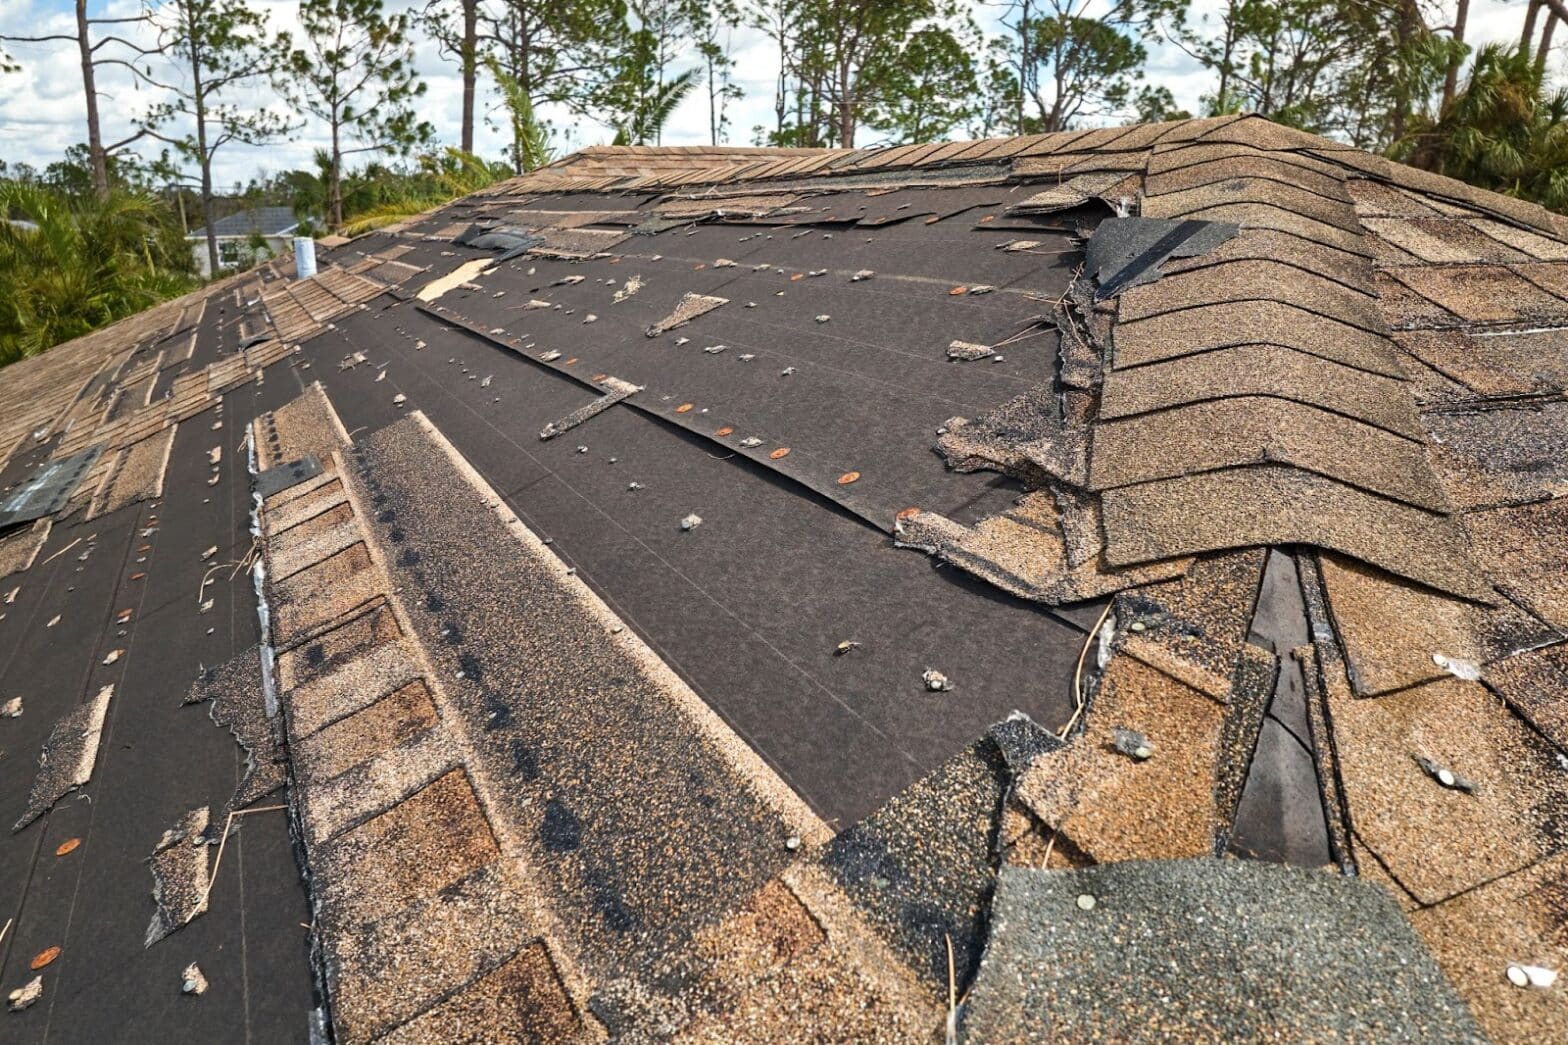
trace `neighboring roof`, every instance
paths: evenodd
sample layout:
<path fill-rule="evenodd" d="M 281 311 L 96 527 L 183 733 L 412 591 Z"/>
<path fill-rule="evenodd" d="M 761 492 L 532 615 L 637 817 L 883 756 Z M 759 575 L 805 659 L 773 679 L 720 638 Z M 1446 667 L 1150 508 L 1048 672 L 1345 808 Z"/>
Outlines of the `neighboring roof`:
<path fill-rule="evenodd" d="M 217 237 L 246 237 L 257 233 L 269 237 L 285 235 L 298 227 L 301 221 L 292 208 L 279 206 L 265 206 L 240 211 L 217 220 L 213 225 Z M 186 239 L 205 239 L 208 230 L 204 227 L 190 231 Z"/>
<path fill-rule="evenodd" d="M 0 483 L 19 520 L 0 539 L 0 696 L 24 696 L 0 785 L 35 822 L 7 842 L 24 916 L 0 945 L 0 980 L 22 987 L 32 954 L 63 946 L 29 1019 L 83 1039 L 139 1031 L 195 1040 L 302 1032 L 314 1003 L 339 1042 L 669 1036 L 714 1040 L 1243 1036 L 1556 1040 L 1568 1032 L 1568 905 L 1568 508 L 1568 222 L 1548 212 L 1251 117 L 876 150 L 592 149 L 367 237 L 320 247 L 321 274 L 303 282 L 277 261 L 8 369 L 0 386 Z M 226 1004 L 165 1002 L 193 957 Z M 85 462 L 67 485 L 42 474 L 49 460 Z M 79 837 L 87 860 L 62 864 L 57 836 Z"/>

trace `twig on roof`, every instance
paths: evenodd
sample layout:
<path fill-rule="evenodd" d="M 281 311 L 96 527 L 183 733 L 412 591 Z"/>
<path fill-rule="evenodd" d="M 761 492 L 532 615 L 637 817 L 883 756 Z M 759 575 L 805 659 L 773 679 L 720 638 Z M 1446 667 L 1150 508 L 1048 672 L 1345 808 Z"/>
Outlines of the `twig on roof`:
<path fill-rule="evenodd" d="M 195 907 L 199 910 L 204 909 L 209 896 L 215 884 L 218 870 L 232 823 L 236 817 L 250 814 L 284 810 L 288 809 L 286 805 L 281 804 L 271 806 L 240 810 L 230 810 L 220 842 L 219 848 L 210 873 L 206 889 Z"/>
<path fill-rule="evenodd" d="M 1058 739 L 1066 739 L 1067 735 L 1077 723 L 1083 712 L 1086 703 L 1082 687 L 1082 679 L 1084 664 L 1090 648 L 1096 641 L 1102 628 L 1115 603 L 1108 601 L 1099 618 L 1087 635 L 1077 660 L 1073 684 L 1073 693 L 1075 700 L 1075 710 L 1065 726 L 1057 734 Z"/>
<path fill-rule="evenodd" d="M 948 996 L 949 1006 L 946 1024 L 946 1036 L 948 1045 L 956 1045 L 957 1039 L 956 1028 L 957 1008 L 955 964 L 953 947 L 950 934 L 944 931 L 944 938 L 946 949 L 948 976 Z"/>
<path fill-rule="evenodd" d="M 44 560 L 39 565 L 46 565 L 51 561 L 73 548 L 81 542 L 82 538 L 78 537 L 69 544 L 59 550 Z"/>

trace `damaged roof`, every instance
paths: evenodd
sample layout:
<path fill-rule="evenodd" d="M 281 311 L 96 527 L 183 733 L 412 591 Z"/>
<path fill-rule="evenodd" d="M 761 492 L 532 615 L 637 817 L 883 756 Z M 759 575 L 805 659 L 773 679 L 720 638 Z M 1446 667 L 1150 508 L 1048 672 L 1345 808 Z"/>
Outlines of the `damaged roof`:
<path fill-rule="evenodd" d="M 355 241 L 323 241 L 318 275 L 300 281 L 282 258 L 6 369 L 0 381 L 0 772 L 14 827 L 0 858 L 0 972 L 17 1038 L 431 1042 L 671 1036 L 693 1040 L 1374 1037 L 1535 1042 L 1568 1035 L 1568 507 L 1568 219 L 1253 117 L 1226 118 L 864 151 L 597 147 Z"/>

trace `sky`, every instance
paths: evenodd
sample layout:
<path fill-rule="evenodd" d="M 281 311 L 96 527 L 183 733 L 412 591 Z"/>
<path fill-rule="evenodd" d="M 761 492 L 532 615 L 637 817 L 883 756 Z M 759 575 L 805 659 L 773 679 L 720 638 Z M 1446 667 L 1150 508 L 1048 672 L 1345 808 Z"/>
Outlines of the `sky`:
<path fill-rule="evenodd" d="M 0 75 L 0 159 L 42 167 L 59 158 L 67 146 L 87 139 L 80 69 L 74 42 L 8 46 L 24 68 L 20 74 Z M 751 144 L 751 127 L 772 122 L 772 94 L 778 59 L 769 41 L 757 30 L 737 29 L 732 42 L 737 82 L 746 96 L 731 106 L 730 144 Z M 231 144 L 217 154 L 215 183 L 224 189 L 264 174 L 311 166 L 312 154 L 324 142 L 323 127 L 306 125 L 288 141 L 257 148 Z M 434 125 L 441 144 L 456 144 L 460 135 L 461 83 L 456 67 L 440 58 L 432 41 L 421 39 L 416 43 L 416 62 L 429 90 L 418 102 L 419 115 Z M 1196 111 L 1200 95 L 1212 87 L 1212 76 L 1173 46 L 1152 44 L 1145 80 L 1170 88 L 1179 106 Z M 74 31 L 74 0 L 0 0 L 0 34 L 42 35 Z M 127 72 L 110 69 L 100 75 L 105 140 L 116 141 L 132 133 L 134 117 L 155 99 L 147 88 L 136 88 Z M 1527 0 L 1472 0 L 1468 38 L 1472 43 L 1518 39 Z M 695 91 L 673 116 L 662 141 L 666 145 L 709 143 L 706 95 Z M 543 114 L 556 128 L 558 153 L 609 141 L 614 135 L 608 128 L 547 109 Z M 297 30 L 297 0 L 250 0 L 250 7 L 267 12 L 275 29 Z M 476 128 L 476 151 L 500 159 L 505 142 L 497 119 Z M 122 17 L 136 13 L 145 0 L 88 0 L 93 17 Z M 971 0 L 982 25 L 994 24 L 997 5 Z M 279 105 L 270 89 L 255 94 L 247 104 Z M 497 99 L 486 85 L 481 100 L 484 109 L 493 111 Z M 1193 0 L 1196 13 L 1216 6 L 1216 0 Z M 415 0 L 388 0 L 389 9 L 408 9 Z M 1562 72 L 1565 60 L 1560 48 L 1554 64 Z"/>

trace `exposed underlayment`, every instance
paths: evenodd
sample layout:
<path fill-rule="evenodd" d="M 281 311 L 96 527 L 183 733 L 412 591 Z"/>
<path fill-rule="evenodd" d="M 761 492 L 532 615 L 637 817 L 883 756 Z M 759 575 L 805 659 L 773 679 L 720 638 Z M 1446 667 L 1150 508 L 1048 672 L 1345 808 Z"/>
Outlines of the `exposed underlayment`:
<path fill-rule="evenodd" d="M 1259 119 L 1228 118 L 872 150 L 592 149 L 368 236 L 320 241 L 321 275 L 301 282 L 284 258 L 7 369 L 1 376 L 0 688 L 24 713 L 0 720 L 0 784 L 29 803 L 0 865 L 0 980 L 41 989 L 14 1022 L 26 1038 L 401 1041 L 679 1037 L 711 1041 L 1311 1037 L 1540 1041 L 1568 1034 L 1564 816 L 1568 803 L 1568 277 L 1568 220 Z"/>

